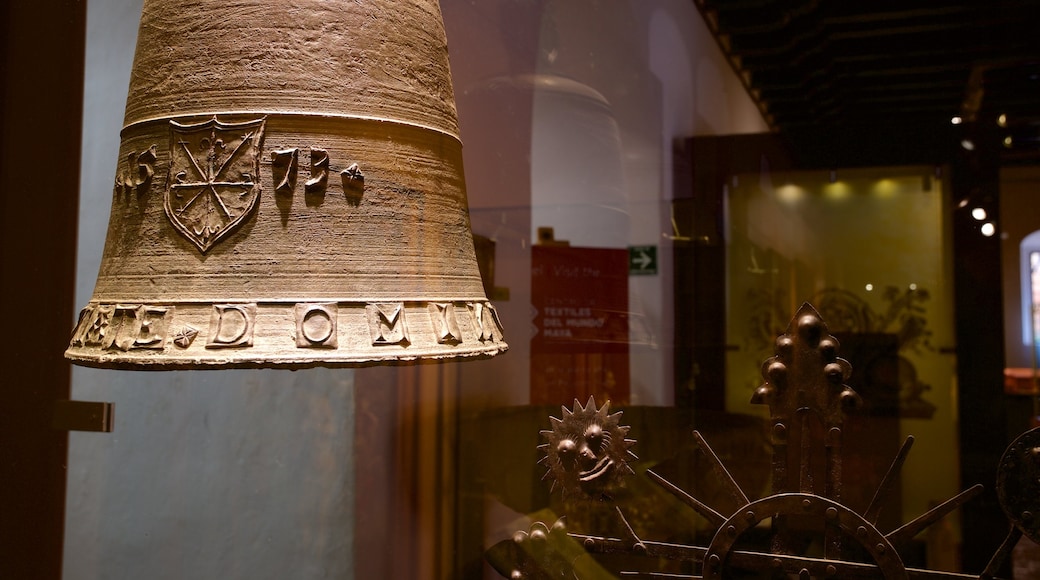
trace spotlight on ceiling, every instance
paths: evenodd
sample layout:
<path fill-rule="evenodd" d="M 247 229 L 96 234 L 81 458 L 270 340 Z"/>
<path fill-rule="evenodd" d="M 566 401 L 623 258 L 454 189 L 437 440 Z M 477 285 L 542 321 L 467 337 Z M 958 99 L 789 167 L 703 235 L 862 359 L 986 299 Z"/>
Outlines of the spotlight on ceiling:
<path fill-rule="evenodd" d="M 1012 136 L 1008 135 L 1009 136 L 1005 136 L 1003 140 L 1003 144 L 1005 148 L 1012 148 L 1013 146 L 1013 140 Z"/>
<path fill-rule="evenodd" d="M 962 124 L 963 120 L 963 118 L 959 116 L 953 116 L 951 119 L 951 124 L 957 125 Z"/>
<path fill-rule="evenodd" d="M 975 148 L 974 142 L 968 139 L 963 139 L 960 144 L 964 149 L 972 152 Z"/>
<path fill-rule="evenodd" d="M 992 222 L 987 222 L 982 225 L 980 230 L 983 235 L 987 237 L 990 237 L 994 235 L 996 231 L 995 224 Z"/>
<path fill-rule="evenodd" d="M 974 219 L 978 221 L 986 220 L 987 213 L 985 209 L 981 207 L 976 207 L 972 210 L 971 214 Z"/>
<path fill-rule="evenodd" d="M 1007 126 L 1007 118 L 1006 114 L 1001 113 L 997 118 L 996 122 L 998 126 L 1003 128 Z"/>

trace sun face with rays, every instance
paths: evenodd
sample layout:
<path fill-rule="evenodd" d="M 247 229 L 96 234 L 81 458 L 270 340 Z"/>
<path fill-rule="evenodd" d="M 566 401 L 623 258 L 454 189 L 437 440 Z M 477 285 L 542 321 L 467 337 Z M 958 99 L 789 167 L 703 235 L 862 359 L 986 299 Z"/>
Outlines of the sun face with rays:
<path fill-rule="evenodd" d="M 548 468 L 543 479 L 552 479 L 553 490 L 558 484 L 566 495 L 577 495 L 599 499 L 610 496 L 612 490 L 619 485 L 625 475 L 634 473 L 627 461 L 637 457 L 629 450 L 636 442 L 625 438 L 630 428 L 619 424 L 622 413 L 609 414 L 609 401 L 597 410 L 594 399 L 590 397 L 585 407 L 575 400 L 573 411 L 562 406 L 562 418 L 550 417 L 552 429 L 540 432 L 547 442 L 538 447 L 547 454 L 540 462 Z"/>

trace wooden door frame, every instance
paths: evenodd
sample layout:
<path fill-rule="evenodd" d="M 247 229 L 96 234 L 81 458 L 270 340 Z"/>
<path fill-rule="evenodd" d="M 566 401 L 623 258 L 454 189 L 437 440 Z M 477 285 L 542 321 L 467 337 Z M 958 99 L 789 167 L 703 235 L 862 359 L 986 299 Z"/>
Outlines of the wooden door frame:
<path fill-rule="evenodd" d="M 0 162 L 0 191 L 2 195 L 3 300 L 8 314 L 3 350 L 5 360 L 0 421 L 0 561 L 7 578 L 60 579 L 62 574 L 68 433 L 51 428 L 55 401 L 70 398 L 71 367 L 63 358 L 74 315 L 75 273 L 86 10 L 83 0 L 34 0 L 30 2 L 6 2 L 0 10 L 3 49 L 0 53 L 0 137 L 4 141 Z"/>

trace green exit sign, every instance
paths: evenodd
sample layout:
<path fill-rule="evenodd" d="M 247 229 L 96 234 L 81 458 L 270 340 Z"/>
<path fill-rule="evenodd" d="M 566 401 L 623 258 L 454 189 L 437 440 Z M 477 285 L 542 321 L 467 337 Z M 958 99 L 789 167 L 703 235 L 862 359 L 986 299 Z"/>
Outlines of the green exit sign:
<path fill-rule="evenodd" d="M 657 246 L 653 245 L 643 245 L 641 246 L 628 246 L 629 258 L 629 275 L 657 275 Z"/>

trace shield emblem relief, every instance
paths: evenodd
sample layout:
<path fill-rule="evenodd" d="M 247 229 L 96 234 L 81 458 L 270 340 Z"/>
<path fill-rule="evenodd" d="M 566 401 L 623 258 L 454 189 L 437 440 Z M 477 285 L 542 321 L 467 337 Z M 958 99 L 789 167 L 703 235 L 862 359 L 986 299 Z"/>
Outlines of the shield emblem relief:
<path fill-rule="evenodd" d="M 265 118 L 242 123 L 223 123 L 214 118 L 202 123 L 185 125 L 170 120 L 170 172 L 164 202 L 166 214 L 177 231 L 187 238 L 203 253 L 238 228 L 255 211 L 260 195 L 259 165 Z"/>

